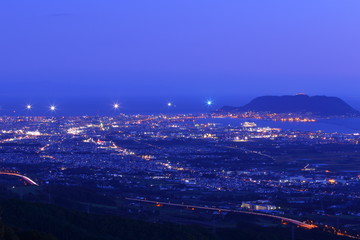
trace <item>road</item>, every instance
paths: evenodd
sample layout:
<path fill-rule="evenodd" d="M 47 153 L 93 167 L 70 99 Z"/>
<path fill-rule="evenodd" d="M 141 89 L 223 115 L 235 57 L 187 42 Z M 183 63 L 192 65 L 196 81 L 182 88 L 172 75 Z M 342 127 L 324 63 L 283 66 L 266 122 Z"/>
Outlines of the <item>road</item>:
<path fill-rule="evenodd" d="M 246 153 L 250 153 L 255 154 L 269 158 L 273 160 L 274 162 L 275 160 L 275 158 L 267 154 L 262 153 L 259 151 L 250 150 L 243 147 L 239 148 L 240 147 L 230 146 L 223 146 L 226 148 L 240 150 L 244 151 Z M 220 147 L 222 147 L 221 145 Z"/>
<path fill-rule="evenodd" d="M 272 218 L 278 219 L 283 221 L 286 222 L 292 223 L 300 227 L 307 228 L 305 229 L 310 229 L 317 228 L 317 225 L 305 223 L 298 220 L 293 219 L 269 214 L 254 212 L 236 210 L 232 210 L 219 208 L 211 207 L 207 207 L 192 205 L 181 204 L 162 202 L 146 200 L 141 199 L 129 198 L 125 198 L 126 200 L 133 201 L 148 203 L 159 205 L 169 206 L 182 207 L 193 209 L 209 210 L 214 211 L 225 212 L 229 212 L 245 214 L 254 215 Z"/>
<path fill-rule="evenodd" d="M 30 185 L 39 186 L 37 183 L 28 177 L 25 176 L 17 173 L 5 172 L 0 172 L 0 175 L 6 175 L 19 177 L 21 178 L 30 184 Z"/>

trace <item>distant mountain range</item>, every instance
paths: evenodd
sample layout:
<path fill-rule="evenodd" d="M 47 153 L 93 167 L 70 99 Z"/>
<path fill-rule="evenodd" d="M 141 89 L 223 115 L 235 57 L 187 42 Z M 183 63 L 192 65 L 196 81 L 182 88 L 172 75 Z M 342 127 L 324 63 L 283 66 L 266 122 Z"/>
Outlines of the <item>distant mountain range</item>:
<path fill-rule="evenodd" d="M 309 113 L 314 115 L 323 116 L 360 116 L 360 112 L 351 107 L 351 106 L 341 99 L 336 97 L 320 96 L 310 96 L 303 94 L 299 94 L 297 95 L 273 96 L 267 96 L 257 97 L 247 104 L 241 107 L 225 106 L 218 110 L 220 112 L 247 112 L 251 111 L 256 112 L 284 113 Z"/>

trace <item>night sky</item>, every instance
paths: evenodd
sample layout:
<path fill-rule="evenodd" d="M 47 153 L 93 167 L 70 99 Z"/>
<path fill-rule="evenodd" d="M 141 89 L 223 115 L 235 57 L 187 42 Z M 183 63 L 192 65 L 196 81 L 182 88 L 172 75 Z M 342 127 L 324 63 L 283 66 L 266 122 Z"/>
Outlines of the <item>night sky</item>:
<path fill-rule="evenodd" d="M 1 53 L 0 62 L 0 98 L 21 101 L 29 99 L 46 99 L 47 103 L 62 98 L 103 98 L 108 100 L 139 99 L 194 99 L 198 101 L 209 98 L 214 99 L 219 104 L 240 105 L 258 95 L 279 95 L 303 92 L 313 95 L 330 95 L 342 97 L 352 103 L 360 102 L 358 95 L 360 87 L 360 0 L 339 1 L 327 0 L 276 1 L 262 0 L 229 0 L 225 1 L 205 0 L 145 0 L 141 1 L 97 0 L 12 0 L 0 2 Z"/>

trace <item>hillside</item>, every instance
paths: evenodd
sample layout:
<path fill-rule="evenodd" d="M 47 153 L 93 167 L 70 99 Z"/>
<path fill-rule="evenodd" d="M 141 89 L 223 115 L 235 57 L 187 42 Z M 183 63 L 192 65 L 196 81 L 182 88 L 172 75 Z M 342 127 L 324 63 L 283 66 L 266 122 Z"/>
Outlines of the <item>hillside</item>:
<path fill-rule="evenodd" d="M 246 112 L 250 111 L 259 112 L 284 113 L 310 113 L 315 115 L 324 116 L 360 116 L 359 112 L 353 108 L 351 106 L 341 99 L 336 97 L 320 96 L 296 95 L 290 96 L 289 94 L 285 96 L 266 96 L 258 97 L 254 99 L 249 103 L 241 107 L 236 107 L 226 106 L 218 110 L 224 112 Z"/>
<path fill-rule="evenodd" d="M 251 240 L 287 240 L 291 234 L 291 228 L 275 227 L 269 227 L 265 228 L 252 223 L 247 222 L 249 217 L 240 222 L 237 227 L 227 228 L 218 228 L 215 232 L 205 227 L 198 226 L 182 225 L 164 222 L 154 223 L 117 216 L 87 214 L 52 205 L 37 203 L 26 202 L 18 200 L 7 200 L 1 199 L 0 206 L 3 211 L 3 219 L 6 224 L 5 227 L 0 221 L 0 240 L 111 240 L 186 240 L 230 240 L 234 239 Z M 298 240 L 336 240 L 343 239 L 337 236 L 329 234 L 317 229 L 310 230 L 296 229 L 296 235 Z"/>

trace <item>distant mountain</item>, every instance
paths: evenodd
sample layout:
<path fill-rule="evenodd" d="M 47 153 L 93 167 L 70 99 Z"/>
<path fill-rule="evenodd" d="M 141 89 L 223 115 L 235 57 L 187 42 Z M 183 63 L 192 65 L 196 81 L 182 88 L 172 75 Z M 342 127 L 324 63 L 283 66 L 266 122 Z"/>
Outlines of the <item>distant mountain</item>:
<path fill-rule="evenodd" d="M 274 96 L 266 96 L 258 97 L 254 99 L 249 103 L 241 107 L 237 107 L 225 106 L 218 111 L 223 112 L 246 112 L 250 111 L 257 112 L 286 113 L 310 113 L 314 115 L 323 116 L 360 116 L 360 112 L 353 108 L 348 104 L 341 99 L 336 97 L 320 96 L 310 96 L 303 94 L 298 95 Z"/>

